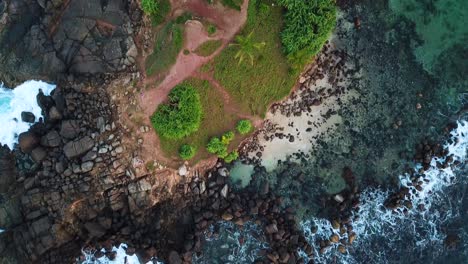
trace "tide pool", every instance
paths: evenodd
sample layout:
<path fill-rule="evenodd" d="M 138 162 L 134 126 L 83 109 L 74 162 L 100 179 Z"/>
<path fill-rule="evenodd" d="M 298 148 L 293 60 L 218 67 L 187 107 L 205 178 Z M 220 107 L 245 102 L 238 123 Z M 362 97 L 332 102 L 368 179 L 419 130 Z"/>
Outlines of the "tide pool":
<path fill-rule="evenodd" d="M 50 95 L 51 91 L 55 89 L 55 85 L 41 81 L 31 80 L 25 82 L 13 89 L 9 89 L 0 84 L 0 119 L 2 123 L 0 130 L 0 144 L 6 144 L 11 150 L 17 142 L 19 134 L 27 131 L 32 124 L 21 121 L 21 113 L 24 111 L 33 113 L 35 116 L 35 122 L 39 121 L 39 118 L 42 117 L 41 109 L 38 104 L 36 97 L 41 89 L 45 95 Z"/>

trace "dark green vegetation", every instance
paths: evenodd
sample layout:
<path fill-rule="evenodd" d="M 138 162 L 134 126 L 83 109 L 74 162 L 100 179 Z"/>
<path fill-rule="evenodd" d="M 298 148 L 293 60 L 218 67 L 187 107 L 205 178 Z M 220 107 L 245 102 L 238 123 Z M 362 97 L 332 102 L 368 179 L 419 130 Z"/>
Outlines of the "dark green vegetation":
<path fill-rule="evenodd" d="M 171 8 L 170 1 L 168 0 L 142 0 L 141 3 L 141 7 L 144 13 L 149 16 L 151 17 L 152 25 L 156 26 L 162 23 L 169 12 L 170 12 Z"/>
<path fill-rule="evenodd" d="M 217 137 L 212 137 L 206 146 L 206 148 L 208 152 L 216 155 L 220 158 L 224 158 L 225 162 L 229 163 L 237 159 L 238 157 L 238 152 L 235 150 L 229 153 L 228 148 L 230 144 L 234 139 L 235 135 L 232 131 L 228 131 L 221 136 L 221 138 Z"/>
<path fill-rule="evenodd" d="M 172 139 L 179 139 L 189 135 L 198 130 L 200 126 L 202 115 L 203 113 L 199 95 L 197 91 L 189 85 L 182 84 L 175 87 L 170 93 L 168 102 L 165 104 L 161 104 L 151 118 L 151 121 L 155 129 L 162 137 Z"/>
<path fill-rule="evenodd" d="M 217 90 L 212 87 L 208 81 L 193 79 L 189 79 L 181 84 L 193 87 L 199 94 L 202 107 L 203 115 L 200 126 L 200 129 L 185 137 L 178 139 L 172 139 L 160 137 L 161 147 L 168 157 L 175 157 L 179 156 L 179 151 L 182 145 L 188 144 L 196 148 L 197 152 L 192 160 L 194 162 L 213 156 L 205 149 L 211 137 L 218 136 L 235 127 L 239 119 L 235 114 L 229 113 L 225 110 L 224 103 L 222 96 Z M 227 151 L 231 151 L 246 137 L 236 136 L 231 142 L 230 147 Z"/>
<path fill-rule="evenodd" d="M 241 120 L 237 123 L 236 127 L 237 131 L 241 134 L 244 135 L 249 133 L 253 128 L 253 126 L 250 120 Z"/>
<path fill-rule="evenodd" d="M 265 42 L 254 42 L 252 38 L 253 30 L 251 33 L 246 36 L 241 36 L 243 35 L 236 36 L 236 43 L 231 43 L 230 46 L 233 47 L 237 47 L 238 50 L 234 58 L 238 59 L 240 65 L 244 60 L 246 58 L 250 59 L 250 63 L 253 67 L 254 63 L 254 59 L 257 55 L 257 53 L 261 52 L 261 51 L 266 44 Z"/>
<path fill-rule="evenodd" d="M 185 144 L 181 146 L 179 150 L 179 154 L 182 159 L 187 160 L 191 159 L 195 156 L 196 152 L 196 148 L 190 145 L 186 144 Z"/>
<path fill-rule="evenodd" d="M 156 34 L 153 52 L 151 55 L 147 57 L 145 64 L 146 64 L 146 72 L 148 76 L 156 74 L 160 74 L 169 69 L 176 61 L 177 56 L 183 46 L 183 26 L 172 22 L 169 22 Z"/>
<path fill-rule="evenodd" d="M 241 6 L 243 2 L 243 0 L 221 0 L 221 3 L 225 6 L 239 11 L 241 10 Z"/>
<path fill-rule="evenodd" d="M 207 31 L 209 35 L 210 36 L 216 33 L 217 29 L 215 25 L 211 24 L 210 23 L 207 27 Z"/>
<path fill-rule="evenodd" d="M 205 57 L 210 55 L 214 52 L 222 45 L 222 41 L 220 40 L 208 40 L 200 45 L 195 51 L 196 54 Z"/>
<path fill-rule="evenodd" d="M 286 13 L 284 17 L 284 28 L 281 33 L 281 40 L 284 50 L 288 57 L 289 61 L 296 72 L 300 72 L 306 63 L 310 62 L 311 58 L 317 54 L 321 49 L 325 42 L 329 37 L 336 24 L 336 8 L 334 0 L 276 0 L 279 4 L 286 8 Z"/>

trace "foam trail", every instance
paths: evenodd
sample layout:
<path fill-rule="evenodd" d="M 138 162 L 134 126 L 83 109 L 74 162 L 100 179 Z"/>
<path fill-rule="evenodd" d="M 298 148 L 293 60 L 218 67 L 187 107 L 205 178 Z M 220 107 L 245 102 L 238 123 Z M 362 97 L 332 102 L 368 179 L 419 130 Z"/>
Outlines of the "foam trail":
<path fill-rule="evenodd" d="M 459 209 L 454 207 L 445 193 L 446 188 L 459 182 L 463 184 L 468 180 L 463 173 L 457 173 L 456 166 L 448 166 L 445 170 L 437 168 L 437 162 L 444 162 L 447 157 L 441 158 L 432 158 L 431 166 L 420 178 L 425 180 L 422 186 L 422 190 L 418 191 L 411 183 L 410 174 L 400 175 L 400 184 L 410 189 L 412 205 L 411 209 L 400 207 L 394 211 L 385 208 L 384 203 L 391 191 L 376 189 L 369 189 L 362 191 L 360 199 L 361 205 L 352 224 L 353 230 L 356 234 L 356 239 L 352 246 L 347 248 L 349 254 L 343 255 L 334 250 L 339 244 L 332 245 L 324 254 L 320 254 L 315 246 L 314 256 L 316 263 L 330 263 L 334 258 L 339 257 L 339 263 L 360 263 L 363 259 L 370 260 L 374 263 L 388 263 L 390 254 L 394 255 L 394 251 L 397 247 L 402 245 L 401 241 L 413 241 L 416 248 L 424 248 L 428 246 L 442 250 L 445 234 L 441 232 L 439 227 L 444 223 L 460 214 Z M 451 137 L 444 146 L 449 151 L 448 156 L 453 155 L 453 165 L 455 161 L 462 163 L 466 162 L 468 147 L 468 121 L 459 121 L 457 129 L 451 131 Z M 316 218 L 303 220 L 300 224 L 305 236 L 311 245 L 315 245 L 316 239 L 327 239 L 333 234 L 339 235 L 341 239 L 348 241 L 348 234 L 340 235 L 338 230 L 334 230 L 328 220 Z M 299 252 L 303 257 L 307 259 L 305 252 Z M 312 232 L 313 226 L 317 228 L 316 233 Z M 417 164 L 415 171 L 419 170 L 421 166 Z M 362 255 L 357 259 L 357 255 Z"/>
<path fill-rule="evenodd" d="M 2 123 L 0 134 L 0 144 L 6 144 L 11 150 L 17 141 L 19 134 L 28 130 L 32 124 L 21 121 L 21 112 L 25 111 L 33 113 L 36 118 L 35 122 L 37 122 L 42 115 L 41 110 L 37 103 L 36 96 L 41 88 L 45 95 L 50 95 L 51 91 L 55 89 L 55 85 L 41 81 L 31 80 L 23 83 L 12 90 L 7 88 L 0 84 L 0 119 Z"/>

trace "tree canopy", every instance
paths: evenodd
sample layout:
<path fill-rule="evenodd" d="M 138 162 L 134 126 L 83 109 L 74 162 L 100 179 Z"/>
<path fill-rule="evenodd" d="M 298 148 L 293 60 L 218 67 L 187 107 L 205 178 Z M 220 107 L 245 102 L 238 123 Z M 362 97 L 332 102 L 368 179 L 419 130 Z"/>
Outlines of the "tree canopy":
<path fill-rule="evenodd" d="M 202 117 L 202 108 L 198 92 L 192 87 L 186 84 L 176 85 L 170 93 L 168 102 L 164 104 L 161 104 L 151 118 L 152 125 L 161 136 L 171 139 L 179 139 L 189 135 L 199 129 Z"/>
<path fill-rule="evenodd" d="M 334 0 L 277 0 L 278 3 L 286 8 L 286 13 L 284 17 L 285 23 L 281 35 L 281 39 L 285 52 L 293 66 L 302 68 L 312 56 L 316 55 L 321 49 L 325 42 L 329 37 L 336 24 L 336 8 Z"/>

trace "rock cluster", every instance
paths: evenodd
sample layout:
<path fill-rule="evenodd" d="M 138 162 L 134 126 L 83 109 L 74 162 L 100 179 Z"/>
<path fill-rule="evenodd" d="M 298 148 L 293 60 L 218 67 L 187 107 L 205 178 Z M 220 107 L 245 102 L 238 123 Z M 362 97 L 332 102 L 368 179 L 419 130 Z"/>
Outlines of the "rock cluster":
<path fill-rule="evenodd" d="M 0 29 L 2 33 L 0 37 L 0 56 L 2 63 L 0 67 L 0 79 L 12 87 L 15 83 L 33 78 L 39 78 L 53 80 L 67 75 L 82 76 L 97 74 L 113 73 L 131 69 L 135 62 L 138 52 L 133 39 L 134 30 L 138 28 L 141 18 L 141 12 L 136 1 L 119 0 L 111 1 L 89 0 L 10 0 L 2 3 Z"/>

